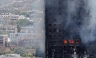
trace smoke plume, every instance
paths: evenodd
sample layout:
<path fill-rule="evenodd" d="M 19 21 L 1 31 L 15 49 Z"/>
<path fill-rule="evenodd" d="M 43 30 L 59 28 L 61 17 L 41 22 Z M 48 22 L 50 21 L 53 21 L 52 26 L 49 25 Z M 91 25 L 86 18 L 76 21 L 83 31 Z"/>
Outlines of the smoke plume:
<path fill-rule="evenodd" d="M 87 18 L 84 23 L 84 25 L 82 25 L 80 33 L 81 37 L 85 42 L 94 41 L 96 37 L 95 34 L 96 36 L 96 31 L 95 33 L 96 27 L 96 1 L 94 0 L 88 0 L 88 5 L 86 9 L 87 10 L 91 11 L 89 12 L 89 16 Z M 86 2 L 86 1 L 85 0 L 85 2 Z"/>
<path fill-rule="evenodd" d="M 87 43 L 87 42 L 95 40 L 96 36 L 95 37 L 96 33 L 95 34 L 96 26 L 95 28 L 96 24 L 96 6 L 95 8 L 96 4 L 95 2 L 96 2 L 95 0 L 67 0 L 67 13 L 66 20 L 64 28 L 65 32 L 66 32 L 69 34 L 64 37 L 67 38 L 71 38 L 69 39 L 77 38 L 78 38 L 78 37 L 82 39 L 83 42 Z"/>

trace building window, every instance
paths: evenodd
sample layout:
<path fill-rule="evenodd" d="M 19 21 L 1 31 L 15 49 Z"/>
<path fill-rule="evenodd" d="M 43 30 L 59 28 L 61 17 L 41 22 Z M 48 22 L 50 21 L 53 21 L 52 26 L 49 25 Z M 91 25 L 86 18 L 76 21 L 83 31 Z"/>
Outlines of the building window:
<path fill-rule="evenodd" d="M 56 24 L 53 25 L 56 26 Z"/>
<path fill-rule="evenodd" d="M 49 24 L 50 28 L 52 25 L 53 24 Z"/>

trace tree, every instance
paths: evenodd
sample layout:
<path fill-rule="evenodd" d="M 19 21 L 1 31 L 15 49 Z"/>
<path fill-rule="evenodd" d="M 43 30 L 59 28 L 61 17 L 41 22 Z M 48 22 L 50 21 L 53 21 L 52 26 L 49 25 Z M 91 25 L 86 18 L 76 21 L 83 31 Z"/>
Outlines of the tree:
<path fill-rule="evenodd" d="M 27 12 L 21 12 L 21 15 L 26 15 L 24 16 L 29 17 L 31 15 Z"/>
<path fill-rule="evenodd" d="M 19 47 L 19 48 L 14 50 L 14 53 L 19 54 L 23 57 L 29 57 L 33 58 L 33 54 L 32 56 L 25 48 L 21 47 Z"/>
<path fill-rule="evenodd" d="M 13 12 L 13 13 L 17 15 L 23 15 L 27 17 L 31 16 L 30 15 L 28 12 L 24 12 L 16 10 Z"/>
<path fill-rule="evenodd" d="M 31 25 L 34 23 L 29 21 L 30 20 L 25 19 L 21 19 L 17 21 L 16 24 L 20 26 L 24 26 Z"/>
<path fill-rule="evenodd" d="M 8 51 L 4 52 L 4 54 L 13 54 L 15 52 L 11 51 Z"/>
<path fill-rule="evenodd" d="M 14 14 L 19 15 L 17 14 L 21 15 L 21 11 L 17 10 L 16 10 L 12 12 Z"/>
<path fill-rule="evenodd" d="M 28 57 L 29 55 L 28 51 L 24 48 L 21 47 L 19 48 L 14 51 L 14 53 L 19 54 L 24 57 Z"/>
<path fill-rule="evenodd" d="M 17 32 L 20 32 L 21 30 L 21 29 L 20 25 L 17 25 Z"/>

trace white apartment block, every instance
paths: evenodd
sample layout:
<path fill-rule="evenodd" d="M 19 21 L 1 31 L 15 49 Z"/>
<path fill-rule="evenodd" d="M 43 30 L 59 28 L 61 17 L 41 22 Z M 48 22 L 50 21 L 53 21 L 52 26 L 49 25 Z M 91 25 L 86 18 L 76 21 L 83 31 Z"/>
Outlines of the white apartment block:
<path fill-rule="evenodd" d="M 0 31 L 3 32 L 13 33 L 17 33 L 17 26 L 13 25 L 0 25 Z"/>
<path fill-rule="evenodd" d="M 20 41 L 24 39 L 40 39 L 38 38 L 42 39 L 43 34 L 39 33 L 10 33 L 10 40 L 13 42 Z"/>
<path fill-rule="evenodd" d="M 8 20 L 0 19 L 0 24 L 9 24 L 10 22 L 10 20 Z"/>
<path fill-rule="evenodd" d="M 24 19 L 28 19 L 23 15 L 17 15 L 10 13 L 1 13 L 0 16 L 3 18 L 9 18 L 11 20 L 15 20 Z"/>

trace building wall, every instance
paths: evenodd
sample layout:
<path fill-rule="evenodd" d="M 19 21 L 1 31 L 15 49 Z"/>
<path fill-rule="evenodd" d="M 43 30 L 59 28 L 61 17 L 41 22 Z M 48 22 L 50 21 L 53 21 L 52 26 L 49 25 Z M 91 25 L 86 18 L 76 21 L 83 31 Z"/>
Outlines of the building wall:
<path fill-rule="evenodd" d="M 17 33 L 17 26 L 13 25 L 0 25 L 0 31 L 3 32 L 16 33 Z"/>
<path fill-rule="evenodd" d="M 46 47 L 45 45 L 46 49 L 45 47 L 46 51 L 45 50 L 46 55 L 45 55 L 46 57 L 44 58 L 71 58 L 68 56 L 70 53 L 70 51 L 66 51 L 68 52 L 67 54 L 63 51 L 66 50 L 66 47 L 64 47 L 63 40 L 65 39 L 69 39 L 67 40 L 72 39 L 81 39 L 79 31 L 80 31 L 80 27 L 81 27 L 85 19 L 88 15 L 89 14 L 85 12 L 86 8 L 85 10 L 86 5 L 83 0 L 78 0 L 74 2 L 73 0 L 73 2 L 70 0 L 45 0 L 45 18 L 46 30 L 45 28 L 46 32 L 45 31 L 46 35 L 46 41 L 45 39 L 46 43 Z M 78 3 L 79 1 L 79 4 L 76 4 L 76 8 L 74 11 L 75 6 L 73 6 L 73 4 Z"/>
<path fill-rule="evenodd" d="M 3 19 L 7 19 L 6 18 L 10 20 L 15 20 L 24 19 L 28 19 L 23 15 L 17 15 L 10 13 L 1 13 L 0 15 Z"/>
<path fill-rule="evenodd" d="M 41 39 L 43 35 L 44 34 L 34 33 L 10 33 L 10 38 L 12 42 L 20 41 L 24 39 Z"/>
<path fill-rule="evenodd" d="M 46 1 L 48 0 L 45 1 L 46 4 L 44 5 L 46 5 L 45 10 L 45 18 L 46 22 L 45 20 L 46 27 L 45 31 L 46 29 L 46 57 L 44 58 L 63 58 L 64 56 L 63 49 L 63 45 L 62 47 L 63 43 L 64 42 L 62 42 L 64 38 L 63 34 L 64 36 L 64 21 L 65 17 L 63 20 L 60 16 L 61 16 L 65 15 L 62 13 L 64 12 L 62 8 L 62 6 L 63 8 L 62 3 L 66 3 L 66 1 L 62 2 L 64 1 L 62 0 L 63 1 L 59 0 L 48 1 L 50 0 Z"/>
<path fill-rule="evenodd" d="M 10 20 L 8 20 L 0 19 L 0 24 L 9 24 Z"/>
<path fill-rule="evenodd" d="M 5 46 L 5 44 L 8 38 L 8 35 L 0 35 L 0 46 L 6 47 Z"/>

